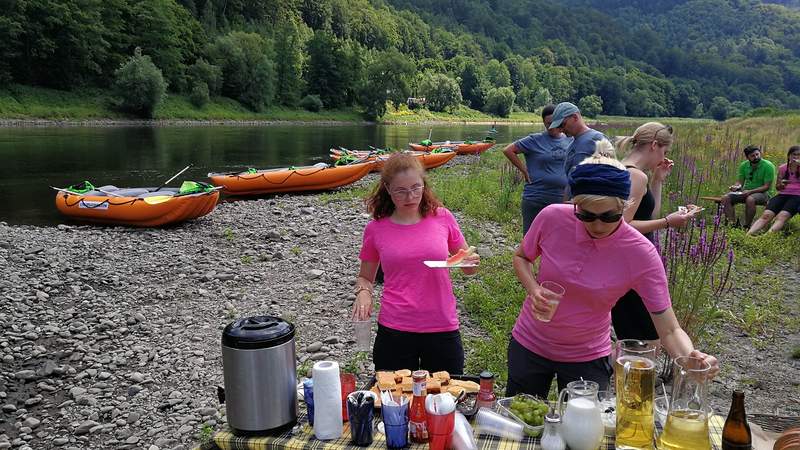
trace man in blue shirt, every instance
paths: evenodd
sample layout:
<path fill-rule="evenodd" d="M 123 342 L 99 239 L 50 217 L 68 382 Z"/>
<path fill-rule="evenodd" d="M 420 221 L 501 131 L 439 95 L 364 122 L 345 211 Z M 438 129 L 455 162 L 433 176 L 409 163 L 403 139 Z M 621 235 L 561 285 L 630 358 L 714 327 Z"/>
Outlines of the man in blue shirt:
<path fill-rule="evenodd" d="M 533 220 L 540 211 L 549 204 L 561 202 L 567 182 L 564 166 L 568 148 L 573 140 L 561 133 L 560 129 L 549 129 L 555 107 L 549 104 L 542 109 L 542 118 L 546 131 L 529 135 L 507 146 L 504 150 L 504 154 L 515 167 L 522 173 L 526 183 L 523 191 L 521 207 L 523 222 L 523 235 L 527 232 Z M 525 159 L 524 165 L 518 156 L 519 152 L 523 154 Z"/>
<path fill-rule="evenodd" d="M 565 174 L 569 174 L 572 170 L 576 166 L 586 158 L 594 154 L 596 141 L 608 139 L 603 133 L 592 129 L 587 126 L 577 106 L 568 102 L 562 102 L 557 105 L 554 110 L 551 123 L 548 129 L 561 129 L 566 135 L 575 138 L 568 149 L 564 166 Z M 615 155 L 607 155 L 605 156 L 615 157 Z M 568 194 L 567 198 L 572 198 Z"/>

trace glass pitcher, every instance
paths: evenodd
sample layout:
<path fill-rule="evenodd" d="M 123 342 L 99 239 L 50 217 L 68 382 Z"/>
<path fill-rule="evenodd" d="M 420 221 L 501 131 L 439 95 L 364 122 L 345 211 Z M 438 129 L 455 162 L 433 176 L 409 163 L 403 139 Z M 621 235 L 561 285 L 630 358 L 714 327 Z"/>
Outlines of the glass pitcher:
<path fill-rule="evenodd" d="M 658 345 L 652 342 L 635 340 L 618 340 L 614 369 L 615 374 L 616 402 L 616 449 L 653 449 L 654 435 L 654 405 L 656 370 L 656 363 Z"/>
<path fill-rule="evenodd" d="M 601 443 L 604 436 L 604 429 L 597 397 L 599 386 L 597 382 L 581 380 L 568 383 L 566 388 L 561 391 L 558 404 L 558 410 L 562 417 L 561 434 L 564 440 L 571 450 L 596 450 Z M 564 400 L 568 395 L 569 399 L 564 408 Z"/>
<path fill-rule="evenodd" d="M 710 365 L 703 360 L 698 358 L 685 356 L 674 359 L 674 384 L 666 424 L 659 440 L 659 449 L 670 450 L 707 450 L 711 448 L 709 437 L 708 417 L 709 411 L 707 403 L 707 383 Z"/>

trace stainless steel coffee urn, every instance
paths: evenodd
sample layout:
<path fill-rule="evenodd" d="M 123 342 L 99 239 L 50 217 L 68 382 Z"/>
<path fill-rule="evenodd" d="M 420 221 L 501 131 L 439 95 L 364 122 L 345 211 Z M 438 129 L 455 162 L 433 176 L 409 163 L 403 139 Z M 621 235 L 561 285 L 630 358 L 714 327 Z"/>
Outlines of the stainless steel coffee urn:
<path fill-rule="evenodd" d="M 295 333 L 295 326 L 279 318 L 270 316 L 254 316 L 236 320 L 225 327 L 222 337 L 222 350 L 227 422 L 235 435 L 256 435 L 285 430 L 296 423 L 297 413 Z"/>

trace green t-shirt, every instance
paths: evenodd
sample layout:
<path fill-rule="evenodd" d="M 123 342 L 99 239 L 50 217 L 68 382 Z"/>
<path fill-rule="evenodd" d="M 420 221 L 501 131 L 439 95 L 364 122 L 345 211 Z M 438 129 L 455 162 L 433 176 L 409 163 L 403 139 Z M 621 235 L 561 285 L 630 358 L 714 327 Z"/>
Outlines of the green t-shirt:
<path fill-rule="evenodd" d="M 760 187 L 769 182 L 772 183 L 768 191 L 769 196 L 774 196 L 776 192 L 775 186 L 776 170 L 773 163 L 765 159 L 761 159 L 757 166 L 754 168 L 751 167 L 750 161 L 746 160 L 741 163 L 738 170 L 738 180 L 744 180 L 743 190 L 750 190 Z"/>

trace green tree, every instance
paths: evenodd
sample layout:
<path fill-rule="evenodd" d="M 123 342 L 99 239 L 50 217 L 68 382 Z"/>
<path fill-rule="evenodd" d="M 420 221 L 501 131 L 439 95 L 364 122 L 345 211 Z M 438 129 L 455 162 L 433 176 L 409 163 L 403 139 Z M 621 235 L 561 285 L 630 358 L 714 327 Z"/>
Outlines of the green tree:
<path fill-rule="evenodd" d="M 433 111 L 443 111 L 454 108 L 460 104 L 462 100 L 461 92 L 458 83 L 453 79 L 444 74 L 438 73 L 427 73 L 422 75 L 419 84 L 419 90 L 422 96 L 426 98 L 428 107 Z"/>
<path fill-rule="evenodd" d="M 210 100 L 209 90 L 208 86 L 205 82 L 199 81 L 201 82 L 195 82 L 189 96 L 190 101 L 195 107 L 199 108 L 203 108 Z"/>
<path fill-rule="evenodd" d="M 475 60 L 470 58 L 465 65 L 463 70 L 460 75 L 460 87 L 463 99 L 472 109 L 482 110 L 485 104 L 486 93 L 491 87 L 482 70 Z"/>
<path fill-rule="evenodd" d="M 501 117 L 508 117 L 513 107 L 516 96 L 511 87 L 502 87 L 498 88 L 493 88 L 488 91 L 486 100 L 485 111 Z"/>
<path fill-rule="evenodd" d="M 603 102 L 600 96 L 594 95 L 583 96 L 579 101 L 578 106 L 582 114 L 587 117 L 594 118 L 602 112 L 603 106 Z"/>
<path fill-rule="evenodd" d="M 278 103 L 289 106 L 296 106 L 304 89 L 302 75 L 303 71 L 304 57 L 302 50 L 311 34 L 307 27 L 301 23 L 297 23 L 293 20 L 287 20 L 277 27 L 275 42 L 276 90 L 276 99 Z"/>
<path fill-rule="evenodd" d="M 712 102 L 708 109 L 708 114 L 716 120 L 722 121 L 728 118 L 731 105 L 729 100 L 721 96 L 717 96 L 712 99 Z"/>
<path fill-rule="evenodd" d="M 167 85 L 161 72 L 147 55 L 142 55 L 141 49 L 137 48 L 132 57 L 115 72 L 114 91 L 119 100 L 119 108 L 142 118 L 152 118 L 155 110 L 165 96 Z"/>
<path fill-rule="evenodd" d="M 198 58 L 194 64 L 188 68 L 188 75 L 193 86 L 197 86 L 201 83 L 205 84 L 209 95 L 218 95 L 222 87 L 223 78 L 222 73 L 222 69 L 218 66 L 209 63 L 203 58 Z"/>
<path fill-rule="evenodd" d="M 348 85 L 347 74 L 344 66 L 346 57 L 342 44 L 329 33 L 317 30 L 307 44 L 309 61 L 306 70 L 305 78 L 309 93 L 318 95 L 327 108 L 338 108 L 345 105 L 347 101 L 347 91 Z"/>
<path fill-rule="evenodd" d="M 367 65 L 364 83 L 361 89 L 360 103 L 365 107 L 365 114 L 368 119 L 373 120 L 382 116 L 386 113 L 386 101 L 389 100 L 397 104 L 405 102 L 411 93 L 410 84 L 416 69 L 412 60 L 395 49 L 377 54 L 374 61 Z"/>
<path fill-rule="evenodd" d="M 510 86 L 511 78 L 508 68 L 497 60 L 492 58 L 485 66 L 485 72 L 488 82 L 494 87 L 505 87 Z"/>
<path fill-rule="evenodd" d="M 271 105 L 274 97 L 275 75 L 274 64 L 270 58 L 271 50 L 268 42 L 258 34 L 235 31 L 220 37 L 215 41 L 210 50 L 210 54 L 213 61 L 222 68 L 223 79 L 222 94 L 236 99 L 254 111 L 260 111 Z"/>
<path fill-rule="evenodd" d="M 205 33 L 198 21 L 185 9 L 177 4 L 174 0 L 141 0 L 132 3 L 128 25 L 133 32 L 131 38 L 131 45 L 140 47 L 142 51 L 151 56 L 154 62 L 163 72 L 172 89 L 178 91 L 185 91 L 187 87 L 186 69 L 189 64 L 197 59 L 201 47 L 206 41 Z"/>

